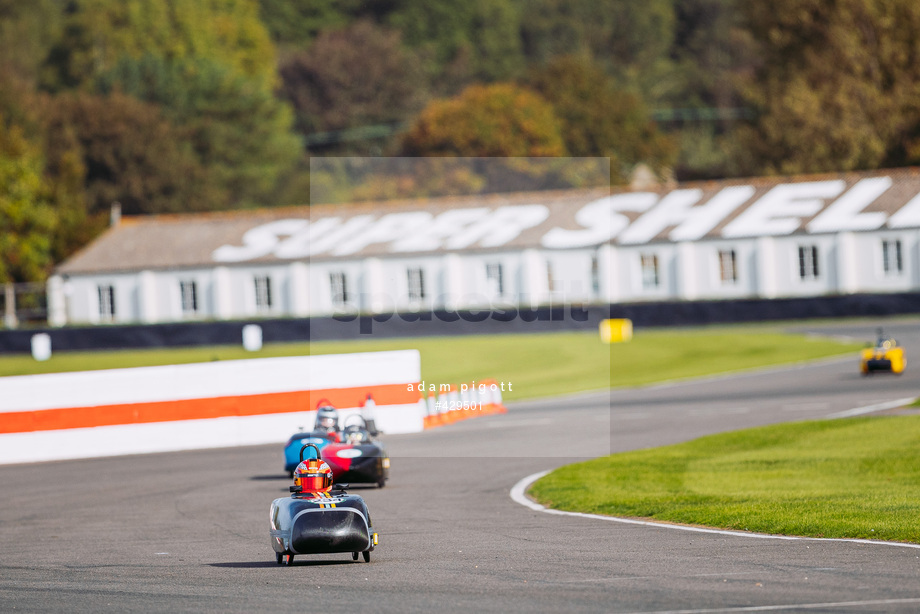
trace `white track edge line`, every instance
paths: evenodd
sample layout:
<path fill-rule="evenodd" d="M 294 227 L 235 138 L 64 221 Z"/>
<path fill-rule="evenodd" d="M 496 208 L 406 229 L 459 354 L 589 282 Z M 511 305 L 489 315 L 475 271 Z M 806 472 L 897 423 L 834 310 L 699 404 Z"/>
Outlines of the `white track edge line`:
<path fill-rule="evenodd" d="M 513 501 L 532 510 L 551 514 L 603 520 L 613 522 L 693 532 L 762 539 L 770 539 L 796 541 L 841 542 L 920 549 L 920 544 L 849 538 L 819 538 L 777 535 L 714 529 L 658 522 L 559 510 L 548 508 L 532 500 L 526 496 L 526 490 L 532 483 L 550 473 L 551 469 L 527 476 L 519 481 L 511 488 L 510 496 Z"/>
<path fill-rule="evenodd" d="M 830 419 L 852 417 L 900 407 L 913 403 L 917 397 L 910 397 L 851 409 L 831 414 L 826 418 Z"/>
<path fill-rule="evenodd" d="M 920 598 L 894 598 L 892 599 L 884 599 L 857 601 L 815 603 L 793 604 L 784 604 L 757 606 L 743 606 L 719 608 L 670 610 L 658 610 L 646 612 L 644 614 L 707 614 L 776 611 L 791 610 L 795 611 L 809 609 L 852 608 L 876 605 L 895 605 L 920 603 Z"/>

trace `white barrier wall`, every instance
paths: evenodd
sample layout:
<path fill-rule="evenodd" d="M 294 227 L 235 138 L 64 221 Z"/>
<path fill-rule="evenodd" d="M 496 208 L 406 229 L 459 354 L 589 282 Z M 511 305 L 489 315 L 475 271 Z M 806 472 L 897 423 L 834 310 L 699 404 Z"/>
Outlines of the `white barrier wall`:
<path fill-rule="evenodd" d="M 377 428 L 389 434 L 422 431 L 425 408 L 419 404 L 419 393 L 409 389 L 420 381 L 420 355 L 414 350 L 388 352 L 257 359 L 0 378 L 0 464 L 283 442 L 300 427 L 312 428 L 315 407 L 323 398 L 338 408 L 344 417 L 359 410 L 371 396 Z"/>

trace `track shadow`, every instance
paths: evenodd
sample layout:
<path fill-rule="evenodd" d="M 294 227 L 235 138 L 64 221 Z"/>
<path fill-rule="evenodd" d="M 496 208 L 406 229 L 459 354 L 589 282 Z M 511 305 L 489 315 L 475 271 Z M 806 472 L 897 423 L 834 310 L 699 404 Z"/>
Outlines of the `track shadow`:
<path fill-rule="evenodd" d="M 902 376 L 901 375 L 888 371 L 875 371 L 867 374 L 863 374 L 859 372 L 850 373 L 843 378 L 847 380 L 860 380 L 871 381 L 877 378 L 887 380 L 889 379 L 893 381 Z"/>
<path fill-rule="evenodd" d="M 285 473 L 281 473 L 277 474 L 263 475 L 259 475 L 251 476 L 249 479 L 253 481 L 283 480 L 290 480 L 289 474 Z"/>
<path fill-rule="evenodd" d="M 287 567 L 287 565 L 280 565 L 275 561 L 258 561 L 254 562 L 243 562 L 211 563 L 207 566 L 223 568 L 258 568 L 281 567 Z M 295 558 L 292 566 L 331 566 L 356 564 L 359 562 L 348 559 L 336 560 L 323 560 L 299 559 Z"/>
<path fill-rule="evenodd" d="M 226 568 L 259 568 L 276 567 L 279 565 L 274 561 L 260 561 L 258 562 L 241 562 L 219 563 L 211 563 L 206 565 L 213 567 Z"/>

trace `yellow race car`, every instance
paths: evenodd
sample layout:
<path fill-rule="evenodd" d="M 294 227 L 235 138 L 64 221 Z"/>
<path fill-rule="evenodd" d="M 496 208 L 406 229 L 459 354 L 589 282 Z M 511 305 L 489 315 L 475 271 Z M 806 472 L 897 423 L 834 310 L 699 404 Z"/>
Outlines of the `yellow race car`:
<path fill-rule="evenodd" d="M 906 357 L 903 348 L 899 346 L 894 338 L 886 336 L 879 330 L 878 339 L 874 347 L 862 349 L 860 356 L 860 370 L 863 375 L 868 375 L 875 372 L 888 372 L 900 375 L 906 367 Z"/>

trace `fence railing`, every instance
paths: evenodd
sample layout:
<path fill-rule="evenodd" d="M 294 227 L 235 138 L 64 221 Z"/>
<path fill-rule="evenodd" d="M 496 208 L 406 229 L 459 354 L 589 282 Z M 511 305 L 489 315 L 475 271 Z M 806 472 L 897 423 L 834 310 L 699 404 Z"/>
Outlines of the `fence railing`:
<path fill-rule="evenodd" d="M 48 315 L 47 290 L 44 283 L 34 282 L 26 283 L 7 283 L 2 285 L 2 292 L 0 292 L 0 314 L 2 314 L 2 328 L 14 329 L 24 324 L 46 324 Z"/>

